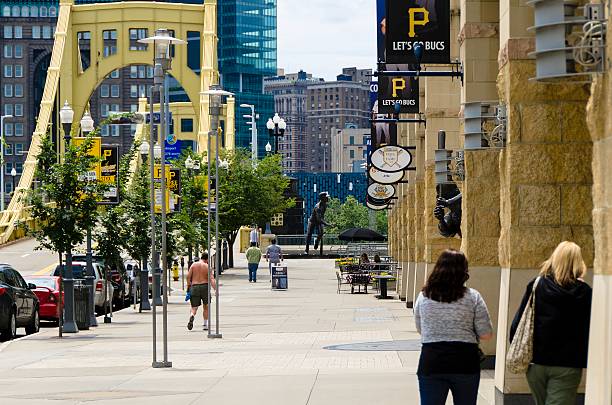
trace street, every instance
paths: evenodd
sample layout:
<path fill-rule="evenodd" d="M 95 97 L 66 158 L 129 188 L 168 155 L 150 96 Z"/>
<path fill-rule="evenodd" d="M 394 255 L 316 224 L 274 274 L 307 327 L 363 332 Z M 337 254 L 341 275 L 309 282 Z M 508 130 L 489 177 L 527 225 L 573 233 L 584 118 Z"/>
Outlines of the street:
<path fill-rule="evenodd" d="M 220 324 L 221 340 L 209 340 L 202 328 L 201 311 L 196 319 L 193 331 L 187 331 L 188 309 L 183 292 L 175 290 L 169 304 L 169 360 L 173 362 L 172 369 L 151 369 L 151 312 L 139 313 L 129 308 L 114 314 L 112 325 L 100 323 L 97 328 L 59 339 L 55 329 L 44 329 L 37 334 L 0 345 L 0 399 L 2 404 L 41 404 L 116 403 L 145 404 L 155 399 L 155 403 L 292 404 L 418 404 L 418 387 L 415 372 L 419 354 L 419 337 L 415 330 L 411 311 L 399 300 L 376 300 L 373 294 L 337 293 L 333 260 L 289 260 L 289 289 L 285 291 L 270 291 L 267 265 L 261 264 L 256 285 L 249 283 L 243 255 L 239 255 L 236 269 L 229 270 L 221 276 Z M 493 387 L 492 372 L 483 372 L 479 404 L 493 404 Z M 161 311 L 158 311 L 158 360 L 162 359 L 161 332 Z"/>
<path fill-rule="evenodd" d="M 46 275 L 50 273 L 58 262 L 58 257 L 56 253 L 45 250 L 35 250 L 39 243 L 34 239 L 24 239 L 4 246 L 0 246 L 0 262 L 10 264 L 24 276 L 37 274 L 40 275 Z"/>

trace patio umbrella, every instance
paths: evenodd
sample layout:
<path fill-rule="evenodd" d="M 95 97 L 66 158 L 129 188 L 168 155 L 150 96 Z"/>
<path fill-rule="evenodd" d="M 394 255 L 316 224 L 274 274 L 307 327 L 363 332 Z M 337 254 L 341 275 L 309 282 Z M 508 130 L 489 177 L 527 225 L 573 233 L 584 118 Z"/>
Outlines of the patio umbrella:
<path fill-rule="evenodd" d="M 351 228 L 346 230 L 339 234 L 338 239 L 346 241 L 386 241 L 386 237 L 373 230 L 366 228 Z"/>

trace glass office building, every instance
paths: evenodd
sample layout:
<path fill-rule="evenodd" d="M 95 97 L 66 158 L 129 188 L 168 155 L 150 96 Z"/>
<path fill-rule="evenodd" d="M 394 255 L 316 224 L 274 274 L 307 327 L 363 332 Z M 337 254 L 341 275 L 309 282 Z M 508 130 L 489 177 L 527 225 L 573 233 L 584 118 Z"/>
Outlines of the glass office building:
<path fill-rule="evenodd" d="M 240 108 L 240 104 L 253 104 L 258 115 L 258 140 L 259 156 L 264 156 L 266 143 L 272 141 L 266 128 L 266 121 L 274 115 L 274 97 L 270 94 L 264 94 L 263 77 L 275 76 L 277 72 L 277 0 L 218 0 L 218 34 L 219 38 L 218 55 L 221 83 L 224 89 L 236 93 L 236 146 L 250 149 L 251 137 L 250 126 L 242 116 L 249 110 Z"/>

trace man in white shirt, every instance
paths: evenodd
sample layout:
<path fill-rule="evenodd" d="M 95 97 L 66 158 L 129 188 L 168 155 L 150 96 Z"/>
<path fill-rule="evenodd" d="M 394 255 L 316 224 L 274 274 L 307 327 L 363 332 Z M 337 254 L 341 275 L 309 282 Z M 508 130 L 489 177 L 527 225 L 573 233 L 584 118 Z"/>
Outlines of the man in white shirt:
<path fill-rule="evenodd" d="M 258 245 L 259 247 L 259 235 L 256 224 L 254 224 L 250 233 L 250 244 L 255 243 L 257 247 Z"/>

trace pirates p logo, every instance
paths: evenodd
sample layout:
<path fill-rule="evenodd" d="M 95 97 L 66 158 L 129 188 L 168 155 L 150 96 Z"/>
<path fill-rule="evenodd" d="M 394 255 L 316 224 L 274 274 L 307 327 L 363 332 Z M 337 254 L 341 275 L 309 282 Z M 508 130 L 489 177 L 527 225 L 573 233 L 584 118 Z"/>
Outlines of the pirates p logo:
<path fill-rule="evenodd" d="M 404 90 L 406 87 L 406 80 L 402 78 L 393 78 L 392 81 L 392 97 L 397 98 L 398 96 L 398 91 Z"/>
<path fill-rule="evenodd" d="M 429 21 L 429 11 L 423 7 L 417 8 L 411 8 L 408 10 L 409 16 L 409 31 L 408 35 L 412 38 L 415 37 L 415 26 L 419 25 L 420 26 L 425 26 Z M 422 14 L 422 19 L 418 20 L 415 18 L 415 14 Z"/>

